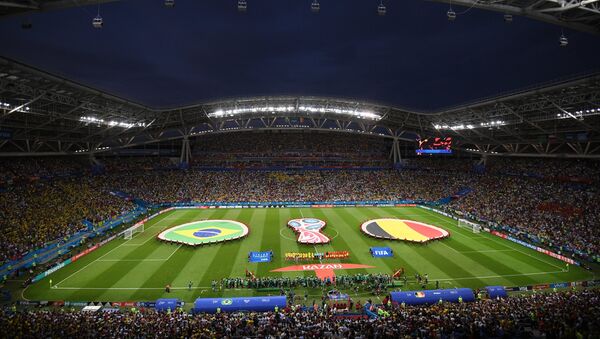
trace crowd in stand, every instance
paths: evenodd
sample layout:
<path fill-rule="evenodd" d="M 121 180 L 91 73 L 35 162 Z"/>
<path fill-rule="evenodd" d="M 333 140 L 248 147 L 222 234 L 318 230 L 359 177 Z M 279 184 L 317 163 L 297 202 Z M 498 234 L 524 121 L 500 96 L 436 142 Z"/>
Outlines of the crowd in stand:
<path fill-rule="evenodd" d="M 433 201 L 451 195 L 468 183 L 468 177 L 458 178 L 449 174 L 422 175 L 415 172 L 402 172 L 390 170 L 380 171 L 313 171 L 291 172 L 237 171 L 222 172 L 184 171 L 168 173 L 160 172 L 146 173 L 143 177 L 135 174 L 121 176 L 115 183 L 120 190 L 126 191 L 132 195 L 153 203 L 181 201 L 252 202 L 281 201 L 348 201 L 371 200 L 391 200 L 404 199 Z"/>
<path fill-rule="evenodd" d="M 71 312 L 59 310 L 18 311 L 0 310 L 0 337 L 35 338 L 73 337 L 88 338 L 96 337 L 133 338 L 166 337 L 191 338 L 238 338 L 242 337 L 303 338 L 389 338 L 412 337 L 422 338 L 529 337 L 562 338 L 594 338 L 600 336 L 600 290 L 594 289 L 512 297 L 496 300 L 480 300 L 471 303 L 443 304 L 417 306 L 399 305 L 381 306 L 385 310 L 376 320 L 365 317 L 344 317 L 330 308 L 322 307 L 313 301 L 313 307 L 306 308 L 291 306 L 282 310 L 260 313 L 243 313 L 191 314 L 177 311 L 161 313 L 146 309 L 123 312 Z M 359 305 L 366 301 L 355 300 Z"/>
<path fill-rule="evenodd" d="M 191 147 L 195 150 L 191 167 L 196 168 L 213 167 L 217 166 L 235 168 L 259 168 L 267 166 L 278 166 L 282 167 L 297 166 L 357 167 L 390 167 L 390 162 L 386 159 L 392 142 L 376 137 L 339 134 L 335 138 L 328 134 L 312 133 L 264 133 L 258 137 L 256 133 L 236 133 L 229 135 L 207 135 L 197 139 Z"/>
<path fill-rule="evenodd" d="M 224 278 L 219 282 L 215 280 L 210 284 L 213 290 L 221 289 L 244 288 L 296 288 L 300 287 L 307 288 L 315 288 L 322 287 L 333 284 L 334 281 L 327 279 L 321 279 L 315 276 L 308 277 L 300 276 L 294 278 L 286 277 L 265 277 L 257 278 L 253 276 L 242 278 Z M 357 274 L 355 275 L 340 275 L 335 277 L 335 284 L 343 288 L 358 287 L 368 288 L 372 290 L 378 289 L 382 289 L 393 282 L 391 276 L 386 274 Z"/>
<path fill-rule="evenodd" d="M 474 190 L 463 198 L 452 202 L 451 207 L 466 213 L 503 225 L 509 226 L 518 235 L 525 237 L 529 234 L 534 236 L 547 245 L 559 247 L 570 247 L 587 253 L 596 254 L 600 253 L 600 212 L 597 208 L 600 204 L 600 195 L 597 189 L 584 187 L 534 178 L 505 176 L 500 180 L 494 176 L 487 176 L 475 181 L 471 186 Z"/>
<path fill-rule="evenodd" d="M 571 248 L 591 256 L 600 254 L 600 162 L 568 160 L 489 159 L 485 172 L 473 170 L 477 160 L 427 157 L 407 160 L 404 170 L 356 171 L 201 171 L 202 166 L 229 164 L 237 159 L 256 158 L 258 163 L 269 164 L 296 159 L 301 164 L 311 157 L 328 159 L 337 164 L 342 160 L 353 165 L 377 164 L 387 153 L 387 146 L 378 139 L 354 141 L 354 137 L 333 138 L 320 135 L 267 136 L 264 141 L 250 134 L 221 143 L 200 138 L 195 145 L 199 159 L 188 171 L 175 170 L 177 161 L 167 158 L 102 158 L 103 175 L 94 175 L 90 165 L 76 159 L 23 159 L 0 162 L 0 264 L 53 241 L 63 239 L 84 228 L 82 219 L 95 223 L 133 209 L 133 203 L 109 193 L 121 191 L 151 203 L 186 202 L 397 200 L 403 199 L 433 201 L 450 196 L 465 188 L 471 188 L 471 192 L 451 202 L 448 207 L 507 227 L 517 236 L 541 241 L 546 247 Z M 149 310 L 134 312 L 95 313 L 52 311 L 0 311 L 0 337 L 207 337 L 366 337 L 506 337 L 529 336 L 564 337 L 600 337 L 600 290 L 593 289 L 547 294 L 536 294 L 497 300 L 482 300 L 470 303 L 423 306 L 394 306 L 386 310 L 388 315 L 377 319 L 348 319 L 315 305 L 310 311 L 288 308 L 280 312 L 189 315 L 183 312 L 159 313 Z M 324 283 L 315 277 L 228 279 L 213 283 L 213 289 L 242 287 L 271 288 L 319 287 Z M 389 275 L 374 275 L 363 282 L 354 277 L 339 276 L 337 283 L 343 286 L 374 286 L 388 283 Z"/>
<path fill-rule="evenodd" d="M 83 162 L 78 159 L 50 158 L 21 158 L 17 159 L 3 159 L 0 163 L 0 188 L 25 183 L 30 183 L 43 178 L 65 177 L 72 176 L 79 173 L 89 172 L 89 166 L 86 166 Z"/>
<path fill-rule="evenodd" d="M 92 166 L 79 158 L 18 159 L 0 162 L 0 264 L 46 243 L 70 235 L 82 228 L 81 220 L 96 222 L 134 208 L 131 203 L 111 195 L 110 191 L 120 191 L 150 203 L 191 202 L 231 202 L 401 200 L 434 201 L 450 196 L 465 188 L 471 188 L 472 192 L 452 202 L 450 207 L 499 224 L 511 227 L 523 237 L 533 237 L 553 247 L 568 247 L 592 256 L 600 254 L 600 213 L 599 162 L 570 160 L 489 159 L 485 173 L 472 172 L 477 160 L 433 157 L 408 159 L 403 170 L 356 171 L 348 170 L 276 171 L 204 171 L 194 167 L 188 171 L 176 170 L 177 159 L 161 157 L 108 157 L 100 159 L 103 166 Z M 295 154 L 312 157 L 338 155 L 347 160 L 373 157 L 377 159 L 387 153 L 387 144 L 379 138 L 317 134 L 266 134 L 260 139 L 253 132 L 217 140 L 215 135 L 198 138 L 194 146 L 201 164 L 205 159 L 225 154 L 235 160 L 237 154 L 262 157 Z"/>
<path fill-rule="evenodd" d="M 506 174 L 547 178 L 570 181 L 567 179 L 581 179 L 581 181 L 598 181 L 600 177 L 600 161 L 594 160 L 571 159 L 567 160 L 563 159 L 539 159 L 517 158 L 493 158 L 487 167 L 486 172 L 496 174 Z"/>
<path fill-rule="evenodd" d="M 30 183 L 21 185 L 12 185 L 0 193 L 0 265 L 11 260 L 17 259 L 28 252 L 43 247 L 50 242 L 62 240 L 87 227 L 81 221 L 86 220 L 92 223 L 97 223 L 119 215 L 133 208 L 133 204 L 110 194 L 110 187 L 107 182 L 95 180 L 89 177 L 68 177 L 58 180 L 36 180 Z"/>
<path fill-rule="evenodd" d="M 247 133 L 237 133 L 229 135 L 207 135 L 196 139 L 192 147 L 197 150 L 197 154 L 208 154 L 221 156 L 231 154 L 251 154 L 255 156 L 277 156 L 287 154 L 302 154 L 310 156 L 322 156 L 342 154 L 355 158 L 363 156 L 385 156 L 391 143 L 378 137 L 339 134 L 334 137 L 330 134 L 312 133 L 263 133 L 259 135 L 251 132 Z"/>

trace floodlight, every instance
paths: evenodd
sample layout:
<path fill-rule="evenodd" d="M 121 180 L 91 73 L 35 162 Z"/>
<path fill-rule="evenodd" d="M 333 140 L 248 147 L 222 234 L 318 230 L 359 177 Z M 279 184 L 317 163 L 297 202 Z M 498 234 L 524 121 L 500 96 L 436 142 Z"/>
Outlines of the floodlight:
<path fill-rule="evenodd" d="M 238 11 L 243 12 L 245 12 L 247 9 L 247 1 L 245 0 L 238 0 L 238 4 L 237 5 Z"/>
<path fill-rule="evenodd" d="M 560 36 L 559 41 L 560 47 L 567 47 L 569 42 L 568 43 L 568 38 L 563 34 L 561 34 L 561 38 Z"/>
<path fill-rule="evenodd" d="M 313 0 L 311 4 L 311 11 L 315 13 L 318 13 L 320 9 L 320 5 L 318 1 L 319 0 Z"/>
<path fill-rule="evenodd" d="M 103 27 L 103 18 L 98 14 L 93 20 L 92 24 L 94 28 L 99 29 Z"/>
<path fill-rule="evenodd" d="M 449 9 L 447 13 L 448 20 L 450 21 L 454 21 L 456 18 L 456 13 L 451 9 Z"/>

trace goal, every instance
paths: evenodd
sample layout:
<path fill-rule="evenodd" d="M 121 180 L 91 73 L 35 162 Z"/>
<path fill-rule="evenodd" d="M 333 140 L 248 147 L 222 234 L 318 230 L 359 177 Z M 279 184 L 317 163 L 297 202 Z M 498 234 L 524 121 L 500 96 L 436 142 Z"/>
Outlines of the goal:
<path fill-rule="evenodd" d="M 481 231 L 481 226 L 478 224 L 465 219 L 459 219 L 458 222 L 458 226 L 463 228 L 467 228 L 471 230 L 472 230 L 473 233 L 480 233 Z"/>
<path fill-rule="evenodd" d="M 124 239 L 129 240 L 133 238 L 134 234 L 143 232 L 144 230 L 144 225 L 143 223 L 139 223 L 125 230 L 121 233 L 123 235 Z"/>

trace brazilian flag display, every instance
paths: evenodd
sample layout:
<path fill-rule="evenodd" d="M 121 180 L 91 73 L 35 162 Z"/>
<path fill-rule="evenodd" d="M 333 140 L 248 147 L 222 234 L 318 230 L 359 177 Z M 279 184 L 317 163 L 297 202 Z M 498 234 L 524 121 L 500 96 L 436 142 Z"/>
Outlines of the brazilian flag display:
<path fill-rule="evenodd" d="M 240 238 L 246 236 L 249 230 L 247 226 L 240 222 L 231 220 L 203 220 L 176 226 L 168 229 L 159 234 L 158 239 L 190 245 L 199 245 L 226 241 Z"/>

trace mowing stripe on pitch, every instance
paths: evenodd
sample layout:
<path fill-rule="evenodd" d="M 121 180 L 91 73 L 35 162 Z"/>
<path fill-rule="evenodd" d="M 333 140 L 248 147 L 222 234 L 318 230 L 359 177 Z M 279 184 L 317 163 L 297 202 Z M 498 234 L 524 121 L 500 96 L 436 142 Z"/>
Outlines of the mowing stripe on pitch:
<path fill-rule="evenodd" d="M 540 272 L 504 275 L 475 276 L 468 277 L 448 278 L 429 278 L 429 282 L 438 281 L 456 281 L 461 280 L 484 279 L 488 279 L 508 277 L 523 276 L 531 276 L 538 275 L 551 274 L 566 273 L 563 271 L 551 271 L 547 272 Z M 98 287 L 53 287 L 53 289 L 64 290 L 79 290 L 77 289 L 86 290 L 164 290 L 166 287 L 110 287 L 106 288 Z M 213 287 L 207 286 L 197 286 L 190 289 L 203 289 L 208 290 Z M 188 289 L 188 287 L 171 287 L 172 290 L 184 290 Z M 251 289 L 239 289 L 242 290 L 253 290 Z M 223 291 L 232 290 L 233 289 L 227 289 Z"/>
<path fill-rule="evenodd" d="M 520 249 L 511 247 L 496 239 L 495 240 L 495 236 L 491 235 L 489 236 L 491 237 L 486 237 L 482 235 L 478 235 L 484 238 L 489 239 L 499 244 L 508 249 L 511 249 L 515 251 L 519 252 L 532 258 L 538 261 L 552 266 L 559 269 L 564 272 L 565 270 L 561 267 L 560 267 L 553 263 L 551 263 L 538 257 L 532 255 L 521 250 Z M 435 212 L 434 212 L 427 210 L 423 210 L 433 215 L 434 215 L 439 219 L 444 220 Z M 460 227 L 456 226 L 456 229 L 460 231 L 465 231 L 461 229 L 460 228 Z M 517 246 L 521 246 L 522 245 L 514 244 Z"/>
<path fill-rule="evenodd" d="M 180 249 L 182 245 L 181 244 L 176 247 L 176 249 L 166 258 L 155 258 L 135 259 L 107 259 L 95 260 L 98 262 L 139 262 L 152 261 L 156 262 L 167 261 Z"/>
<path fill-rule="evenodd" d="M 60 284 L 73 276 L 86 268 L 92 264 L 98 261 L 106 256 L 115 250 L 119 248 L 125 244 L 129 241 L 133 239 L 134 238 L 127 240 L 121 244 L 112 249 L 103 255 L 87 264 L 80 269 L 71 274 L 59 282 L 54 285 L 54 289 L 55 288 Z M 158 221 L 153 225 L 144 230 L 144 232 L 148 229 L 150 229 L 160 224 L 161 222 L 171 220 L 168 218 L 172 215 L 168 215 L 168 216 Z M 141 244 L 139 244 L 139 246 L 143 245 L 151 239 L 154 239 L 155 234 Z"/>

